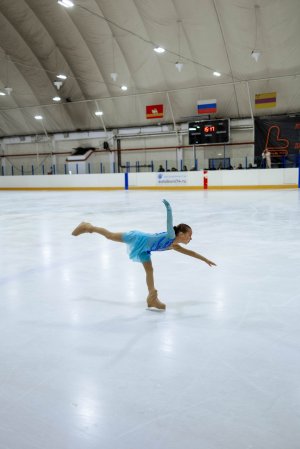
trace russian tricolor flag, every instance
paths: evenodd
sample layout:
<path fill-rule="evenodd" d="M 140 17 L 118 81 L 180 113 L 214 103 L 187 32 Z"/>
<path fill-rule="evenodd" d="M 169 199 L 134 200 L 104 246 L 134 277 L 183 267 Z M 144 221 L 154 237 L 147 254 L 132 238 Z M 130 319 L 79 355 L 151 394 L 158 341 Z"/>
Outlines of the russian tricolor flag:
<path fill-rule="evenodd" d="M 209 114 L 216 113 L 217 111 L 217 104 L 216 99 L 212 99 L 208 100 L 201 100 L 197 102 L 198 115 L 199 114 Z"/>

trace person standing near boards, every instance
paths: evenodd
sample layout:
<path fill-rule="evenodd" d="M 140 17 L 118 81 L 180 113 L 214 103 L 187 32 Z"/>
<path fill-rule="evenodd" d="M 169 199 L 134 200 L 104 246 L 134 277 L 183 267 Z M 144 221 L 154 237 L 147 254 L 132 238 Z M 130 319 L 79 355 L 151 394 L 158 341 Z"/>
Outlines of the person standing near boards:
<path fill-rule="evenodd" d="M 271 154 L 268 148 L 267 148 L 263 151 L 262 156 L 262 157 L 265 162 L 265 168 L 271 168 Z"/>

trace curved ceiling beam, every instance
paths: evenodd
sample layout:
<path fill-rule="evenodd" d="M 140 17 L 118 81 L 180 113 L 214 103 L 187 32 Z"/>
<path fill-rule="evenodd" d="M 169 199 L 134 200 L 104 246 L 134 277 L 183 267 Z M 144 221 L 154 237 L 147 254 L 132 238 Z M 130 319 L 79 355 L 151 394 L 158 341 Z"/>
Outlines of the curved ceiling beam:
<path fill-rule="evenodd" d="M 28 92 L 28 87 L 30 88 L 31 100 L 38 107 L 42 100 L 46 98 L 45 91 L 49 92 L 49 98 L 51 93 L 53 97 L 54 88 L 53 85 L 49 83 L 49 77 L 41 63 L 39 58 L 35 55 L 29 43 L 27 43 L 22 34 L 22 27 L 15 23 L 17 16 L 22 20 L 24 12 L 20 10 L 18 16 L 16 9 L 12 10 L 8 7 L 5 17 L 2 13 L 2 19 L 5 20 L 5 27 L 1 26 L 0 37 L 1 41 L 6 44 L 5 52 L 12 56 L 12 49 L 17 50 L 18 54 L 22 54 L 24 59 L 31 63 L 26 65 L 18 64 L 14 59 L 14 57 L 11 58 L 15 66 L 18 65 L 18 71 L 22 76 L 24 86 L 21 87 L 24 92 Z M 5 33 L 6 38 L 4 41 L 1 37 L 1 33 Z M 13 24 L 10 15 L 13 14 L 15 19 Z M 13 84 L 15 80 L 11 79 L 9 83 Z M 15 45 L 11 45 L 12 41 Z"/>
<path fill-rule="evenodd" d="M 21 129 L 25 133 L 29 133 L 32 131 L 20 110 L 17 117 L 13 116 L 9 113 L 13 111 L 11 110 L 19 109 L 22 105 L 17 101 L 15 93 L 18 93 L 13 91 L 11 94 L 4 97 L 1 96 L 0 107 L 0 113 L 3 119 L 6 123 L 6 128 L 12 130 L 17 128 Z M 12 63 L 5 54 L 5 52 L 2 48 L 0 51 L 3 52 L 3 56 L 2 61 L 0 57 L 0 79 L 3 80 L 3 86 L 0 90 L 4 90 L 5 87 L 10 87 L 11 78 L 16 79 L 21 79 L 22 83 L 27 86 L 28 91 L 30 91 L 32 96 L 35 96 L 31 91 L 30 87 L 22 75 L 18 70 L 17 66 Z M 3 110 L 6 109 L 6 112 Z"/>
<path fill-rule="evenodd" d="M 215 11 L 218 22 L 220 29 L 220 31 L 222 38 L 227 59 L 230 70 L 231 79 L 234 80 L 234 77 L 230 58 L 228 49 L 228 45 L 227 45 L 223 28 L 221 21 L 220 15 L 217 8 L 215 0 L 213 0 L 214 9 Z M 239 104 L 237 96 L 237 92 L 234 84 L 234 91 L 235 105 L 237 109 L 238 116 L 240 119 L 240 113 Z"/>
<path fill-rule="evenodd" d="M 139 35 L 136 32 L 123 27 L 118 24 L 117 19 L 122 20 L 124 16 L 122 8 L 122 3 L 119 3 L 120 9 L 115 3 L 108 2 L 104 2 L 101 9 L 97 6 L 101 13 L 79 5 L 78 8 L 88 12 L 93 16 L 94 16 L 106 23 L 110 30 L 110 39 L 114 38 L 116 43 L 118 46 L 118 58 L 121 58 L 122 69 L 120 71 L 120 61 L 116 69 L 118 72 L 123 70 L 123 76 L 127 77 L 126 84 L 131 79 L 135 82 L 130 84 L 135 90 L 136 93 L 138 91 L 135 68 L 140 63 L 135 63 L 142 55 L 143 59 L 147 53 L 152 54 L 149 50 L 149 46 L 147 43 L 147 52 L 145 52 L 144 45 L 141 51 L 140 40 L 135 38 Z M 146 30 L 145 25 L 140 16 L 134 2 L 130 0 L 130 18 L 127 19 L 127 27 L 129 22 L 134 30 L 138 29 L 146 35 Z M 113 21 L 109 18 L 113 13 L 116 14 L 116 19 Z M 109 64 L 111 67 L 111 60 Z M 128 4 L 126 6 L 128 9 Z"/>
<path fill-rule="evenodd" d="M 85 52 L 87 49 L 81 36 L 66 11 L 57 4 L 49 4 L 48 14 L 44 13 L 43 8 L 35 7 L 33 12 L 33 8 L 31 4 L 35 4 L 34 0 L 27 0 L 28 4 L 35 16 L 38 23 L 37 24 L 41 30 L 40 32 L 42 41 L 48 42 L 47 48 L 44 47 L 40 50 L 35 41 L 30 45 L 34 47 L 36 52 L 41 53 L 40 58 L 43 62 L 43 66 L 46 72 L 54 72 L 63 71 L 68 77 L 59 93 L 64 95 L 69 104 L 74 97 L 78 99 L 87 98 L 82 88 L 82 82 L 78 79 L 76 71 L 74 73 L 74 59 L 70 58 L 68 49 L 64 53 L 65 47 L 68 47 L 68 40 L 66 36 L 77 34 L 77 40 L 85 47 Z M 87 110 L 76 110 L 68 104 L 64 109 L 72 122 L 72 128 L 76 129 L 81 121 L 84 123 L 86 115 L 90 112 Z M 57 28 L 60 24 L 61 33 Z M 53 77 L 51 81 L 51 86 L 53 86 Z M 65 39 L 61 36 L 63 32 Z M 52 36 L 55 36 L 55 42 Z M 70 48 L 72 47 L 70 41 Z M 61 45 L 63 43 L 66 45 Z"/>

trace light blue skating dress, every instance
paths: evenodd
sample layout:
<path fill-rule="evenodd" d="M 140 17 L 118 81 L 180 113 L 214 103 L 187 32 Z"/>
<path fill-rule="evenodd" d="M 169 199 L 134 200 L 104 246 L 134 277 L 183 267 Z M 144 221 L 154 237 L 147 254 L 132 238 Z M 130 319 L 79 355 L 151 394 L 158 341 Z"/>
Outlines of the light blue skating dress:
<path fill-rule="evenodd" d="M 134 230 L 127 232 L 123 233 L 123 240 L 127 245 L 127 247 L 130 259 L 137 262 L 147 262 L 151 260 L 151 251 L 161 251 L 165 250 L 174 242 L 175 238 L 175 232 L 173 228 L 173 224 L 172 211 L 171 207 L 168 202 L 163 201 L 166 207 L 167 213 L 167 232 L 157 233 L 154 234 L 146 233 Z"/>

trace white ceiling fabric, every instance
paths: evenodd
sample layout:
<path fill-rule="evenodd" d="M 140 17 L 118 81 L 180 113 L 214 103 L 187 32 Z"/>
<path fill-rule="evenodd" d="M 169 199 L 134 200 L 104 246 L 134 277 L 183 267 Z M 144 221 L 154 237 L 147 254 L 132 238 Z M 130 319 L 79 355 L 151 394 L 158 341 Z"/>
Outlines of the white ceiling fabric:
<path fill-rule="evenodd" d="M 163 103 L 166 109 L 162 123 L 180 122 L 196 114 L 197 99 L 217 99 L 219 117 L 243 118 L 251 116 L 251 107 L 255 115 L 295 113 L 300 112 L 300 0 L 74 0 L 75 8 L 65 9 L 54 0 L 0 0 L 0 91 L 6 92 L 5 87 L 12 87 L 11 95 L 0 96 L 0 136 L 20 135 L 40 133 L 45 128 L 48 133 L 79 130 L 102 129 L 104 124 L 107 129 L 157 123 L 157 119 L 147 120 L 145 116 L 146 105 Z M 275 108 L 256 111 L 254 107 L 255 93 L 277 92 L 277 104 Z M 69 76 L 58 93 L 53 84 L 59 71 Z M 167 49 L 166 53 L 159 55 L 152 51 L 155 43 Z M 262 54 L 256 63 L 251 56 L 252 49 L 258 49 Z M 54 104 L 52 99 L 57 93 L 62 97 L 62 104 Z M 45 117 L 42 124 L 34 119 L 36 113 Z M 98 109 L 104 112 L 102 120 L 93 113 Z M 181 73 L 175 67 L 177 61 L 184 63 Z M 215 69 L 223 75 L 217 79 L 211 74 Z M 115 83 L 110 75 L 113 71 L 119 74 Z M 128 86 L 127 93 L 120 90 L 122 83 Z"/>

